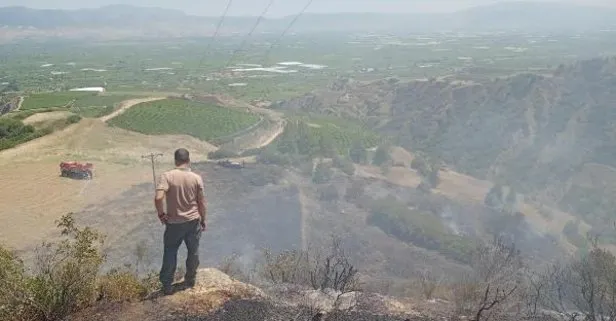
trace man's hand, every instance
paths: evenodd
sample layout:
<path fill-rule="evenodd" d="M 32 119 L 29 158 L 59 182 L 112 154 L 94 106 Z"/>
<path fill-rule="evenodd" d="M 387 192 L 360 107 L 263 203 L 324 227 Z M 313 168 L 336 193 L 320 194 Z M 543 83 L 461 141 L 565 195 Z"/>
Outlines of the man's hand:
<path fill-rule="evenodd" d="M 161 224 L 165 225 L 167 223 L 168 219 L 168 218 L 167 214 L 163 212 L 164 213 L 159 213 L 158 215 L 159 221 L 160 219 Z"/>
<path fill-rule="evenodd" d="M 200 222 L 201 231 L 205 231 L 207 227 L 207 224 L 205 219 L 201 219 Z"/>

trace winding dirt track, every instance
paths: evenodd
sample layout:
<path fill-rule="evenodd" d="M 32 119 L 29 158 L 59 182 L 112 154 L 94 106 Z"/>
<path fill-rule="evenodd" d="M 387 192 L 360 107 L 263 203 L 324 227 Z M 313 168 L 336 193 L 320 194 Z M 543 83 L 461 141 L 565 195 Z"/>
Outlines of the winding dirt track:
<path fill-rule="evenodd" d="M 110 114 L 99 118 L 101 121 L 106 122 L 118 116 L 123 113 L 130 108 L 138 104 L 144 103 L 147 102 L 156 101 L 165 99 L 167 97 L 151 97 L 147 98 L 142 98 L 129 100 L 121 102 L 119 108 Z"/>

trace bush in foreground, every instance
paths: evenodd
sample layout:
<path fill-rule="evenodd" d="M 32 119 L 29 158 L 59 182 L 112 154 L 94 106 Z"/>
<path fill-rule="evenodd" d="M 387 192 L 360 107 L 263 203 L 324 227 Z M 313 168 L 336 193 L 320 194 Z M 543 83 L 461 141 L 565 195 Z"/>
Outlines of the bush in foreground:
<path fill-rule="evenodd" d="M 23 264 L 17 256 L 0 246 L 0 320 L 60 320 L 73 313 L 90 306 L 98 300 L 113 301 L 122 301 L 140 299 L 153 289 L 151 279 L 141 280 L 133 273 L 114 271 L 104 276 L 100 274 L 100 269 L 105 260 L 102 250 L 104 236 L 89 228 L 78 228 L 71 213 L 62 217 L 58 222 L 58 226 L 64 239 L 58 243 L 44 243 L 36 249 L 36 262 L 32 273 L 26 273 Z"/>

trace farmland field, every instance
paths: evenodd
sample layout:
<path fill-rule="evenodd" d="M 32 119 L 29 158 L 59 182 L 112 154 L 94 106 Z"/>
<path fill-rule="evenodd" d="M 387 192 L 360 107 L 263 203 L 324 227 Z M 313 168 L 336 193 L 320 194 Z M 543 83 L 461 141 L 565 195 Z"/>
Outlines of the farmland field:
<path fill-rule="evenodd" d="M 113 119 L 109 123 L 114 126 L 146 134 L 156 135 L 169 134 L 183 134 L 192 136 L 205 141 L 232 134 L 248 127 L 259 121 L 259 116 L 252 114 L 227 108 L 179 99 L 167 99 L 158 101 L 140 104 L 131 108 L 124 113 Z"/>
<path fill-rule="evenodd" d="M 201 39 L 192 39 L 156 41 L 141 40 L 132 42 L 112 41 L 85 43 L 75 41 L 9 44 L 0 46 L 0 88 L 13 84 L 21 90 L 50 91 L 60 88 L 103 86 L 110 92 L 144 91 L 155 92 L 210 92 L 223 93 L 245 100 L 277 100 L 297 96 L 328 85 L 335 77 L 351 77 L 359 82 L 394 77 L 403 80 L 446 76 L 455 74 L 459 77 L 482 80 L 521 71 L 540 71 L 585 58 L 616 53 L 613 32 L 589 32 L 578 36 L 533 34 L 478 34 L 462 36 L 455 33 L 392 35 L 323 34 L 286 36 L 271 52 L 267 36 L 254 34 L 239 55 L 230 58 L 229 53 L 238 48 L 240 37 L 219 38 L 211 48 Z M 62 104 L 67 97 L 42 97 L 38 103 L 32 97 L 26 101 L 25 108 Z"/>
<path fill-rule="evenodd" d="M 55 92 L 51 93 L 46 93 L 34 94 L 26 97 L 22 105 L 21 110 L 41 109 L 55 107 L 63 107 L 73 100 L 75 100 L 74 107 L 82 108 L 97 107 L 102 108 L 112 106 L 122 101 L 136 97 L 133 95 L 115 95 L 99 94 L 83 92 Z"/>
<path fill-rule="evenodd" d="M 34 94 L 26 97 L 21 107 L 21 110 L 40 109 L 54 107 L 62 107 L 66 105 L 71 101 L 75 99 L 85 98 L 87 96 L 94 95 L 92 93 L 74 92 L 55 92 L 53 93 L 46 93 Z"/>

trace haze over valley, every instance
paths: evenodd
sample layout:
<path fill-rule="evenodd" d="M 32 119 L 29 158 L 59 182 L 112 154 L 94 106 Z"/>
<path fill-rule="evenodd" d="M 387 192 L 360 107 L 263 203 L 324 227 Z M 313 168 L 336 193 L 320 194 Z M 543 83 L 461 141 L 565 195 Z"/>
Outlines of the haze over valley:
<path fill-rule="evenodd" d="M 169 5 L 165 8 L 116 5 L 79 9 L 65 3 L 55 8 L 0 7 L 0 272 L 0 316 L 1 320 L 84 320 L 103 315 L 109 320 L 251 320 L 259 310 L 260 320 L 311 320 L 321 310 L 323 320 L 456 320 L 574 320 L 577 313 L 592 321 L 616 314 L 614 278 L 616 239 L 613 211 L 616 192 L 616 111 L 616 7 L 565 2 L 502 2 L 426 12 L 336 12 L 318 4 L 293 11 L 275 5 L 237 16 L 231 0 L 229 13 L 203 13 Z M 161 265 L 163 228 L 152 205 L 154 179 L 173 166 L 172 153 L 181 146 L 190 150 L 193 170 L 204 178 L 209 207 L 208 228 L 201 240 L 201 285 L 174 297 L 157 299 L 156 274 Z M 97 233 L 106 236 L 99 247 Z"/>

